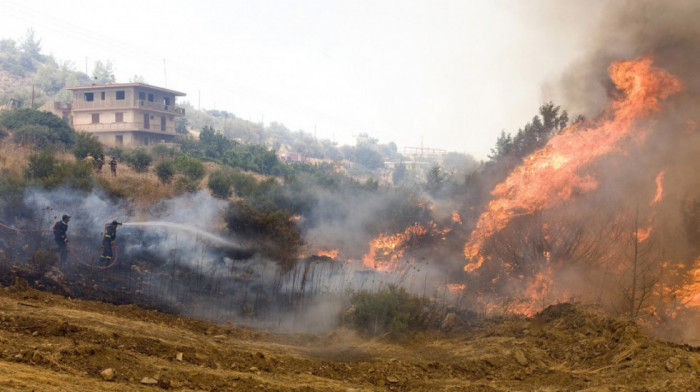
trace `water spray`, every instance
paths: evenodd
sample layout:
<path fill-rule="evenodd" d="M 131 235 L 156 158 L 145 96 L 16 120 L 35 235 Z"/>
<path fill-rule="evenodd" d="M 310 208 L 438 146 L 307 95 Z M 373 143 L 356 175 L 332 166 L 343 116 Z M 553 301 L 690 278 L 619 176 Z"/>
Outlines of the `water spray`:
<path fill-rule="evenodd" d="M 147 222 L 123 222 L 123 226 L 150 227 L 161 227 L 174 230 L 190 232 L 221 246 L 239 249 L 242 244 L 235 243 L 230 240 L 198 228 L 189 225 L 171 222 L 161 221 L 151 221 Z"/>

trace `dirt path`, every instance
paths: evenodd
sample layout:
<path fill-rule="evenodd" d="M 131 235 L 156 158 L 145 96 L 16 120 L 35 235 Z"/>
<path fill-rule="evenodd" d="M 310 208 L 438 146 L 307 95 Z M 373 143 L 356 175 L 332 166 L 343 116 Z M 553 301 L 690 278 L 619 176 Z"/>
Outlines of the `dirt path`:
<path fill-rule="evenodd" d="M 535 319 L 506 319 L 482 324 L 449 336 L 428 334 L 416 335 L 399 343 L 362 339 L 349 330 L 339 330 L 323 335 L 275 334 L 169 315 L 128 306 L 73 300 L 23 287 L 0 288 L 0 391 L 151 391 L 159 389 L 182 391 L 388 391 L 696 391 L 700 390 L 700 354 L 695 348 L 670 345 L 650 339 L 634 325 L 570 306 L 554 306 Z"/>

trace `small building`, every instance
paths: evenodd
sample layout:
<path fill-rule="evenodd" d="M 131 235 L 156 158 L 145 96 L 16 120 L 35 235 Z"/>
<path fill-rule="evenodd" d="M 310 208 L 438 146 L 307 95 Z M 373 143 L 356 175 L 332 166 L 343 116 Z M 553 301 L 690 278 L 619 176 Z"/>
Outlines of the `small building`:
<path fill-rule="evenodd" d="M 172 142 L 176 135 L 175 128 L 175 118 L 185 116 L 185 109 L 176 106 L 176 97 L 186 95 L 183 93 L 141 83 L 109 83 L 102 85 L 86 85 L 67 87 L 65 88 L 73 92 L 73 102 L 71 106 L 72 126 L 77 131 L 83 131 L 91 133 L 102 143 L 108 146 L 132 147 L 143 146 L 164 142 Z"/>

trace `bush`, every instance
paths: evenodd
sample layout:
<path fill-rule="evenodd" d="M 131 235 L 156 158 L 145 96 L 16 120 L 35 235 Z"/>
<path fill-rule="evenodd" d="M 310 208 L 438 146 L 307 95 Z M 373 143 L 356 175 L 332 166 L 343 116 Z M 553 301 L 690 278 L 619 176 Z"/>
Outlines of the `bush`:
<path fill-rule="evenodd" d="M 11 130 L 18 130 L 25 126 L 44 126 L 48 128 L 49 136 L 50 143 L 61 143 L 68 147 L 73 145 L 75 138 L 75 132 L 65 121 L 53 114 L 48 112 L 39 111 L 31 109 L 18 109 L 4 112 L 0 117 L 0 124 Z"/>
<path fill-rule="evenodd" d="M 164 184 L 169 184 L 172 180 L 175 174 L 175 168 L 173 163 L 170 159 L 166 161 L 162 161 L 156 165 L 154 169 L 156 174 L 160 181 Z"/>
<path fill-rule="evenodd" d="M 117 160 L 122 161 L 124 158 L 124 150 L 120 147 L 110 147 L 112 148 L 108 149 L 107 154 L 108 156 L 117 158 Z"/>
<path fill-rule="evenodd" d="M 75 144 L 73 148 L 73 153 L 76 158 L 80 160 L 85 159 L 89 153 L 96 159 L 103 155 L 103 150 L 102 146 L 98 140 L 91 134 L 86 132 L 78 132 L 76 135 L 76 139 Z"/>
<path fill-rule="evenodd" d="M 50 130 L 47 126 L 39 125 L 25 125 L 22 126 L 14 132 L 13 139 L 15 143 L 26 146 L 34 146 L 41 149 L 49 147 L 53 144 L 54 140 L 51 139 Z"/>
<path fill-rule="evenodd" d="M 185 155 L 180 155 L 175 158 L 174 162 L 176 170 L 186 176 L 189 180 L 194 181 L 199 181 L 204 177 L 205 173 L 205 169 L 203 164 L 199 159 L 190 157 Z"/>
<path fill-rule="evenodd" d="M 225 214 L 225 220 L 229 229 L 238 235 L 248 238 L 261 246 L 260 252 L 279 261 L 284 268 L 288 269 L 292 267 L 296 259 L 298 250 L 302 243 L 301 234 L 291 214 L 259 199 L 255 205 L 241 201 L 230 204 Z"/>
<path fill-rule="evenodd" d="M 55 166 L 53 175 L 47 178 L 43 179 L 42 184 L 47 188 L 51 188 L 63 184 L 68 184 L 71 188 L 89 191 L 93 187 L 92 176 L 93 167 L 86 162 L 81 161 L 73 162 L 61 161 Z"/>
<path fill-rule="evenodd" d="M 176 153 L 176 149 L 165 144 L 157 144 L 151 148 L 151 154 L 158 158 L 170 158 L 174 157 Z"/>
<path fill-rule="evenodd" d="M 231 176 L 220 170 L 212 172 L 209 176 L 208 181 L 208 186 L 213 195 L 220 198 L 225 199 L 229 198 L 232 193 L 232 189 L 233 181 Z"/>
<path fill-rule="evenodd" d="M 175 189 L 180 192 L 188 192 L 192 193 L 198 190 L 199 186 L 198 182 L 193 181 L 186 177 L 179 177 L 176 181 L 174 185 Z"/>
<path fill-rule="evenodd" d="M 426 299 L 410 295 L 404 289 L 391 285 L 387 289 L 375 293 L 363 292 L 358 293 L 353 296 L 351 309 L 345 316 L 344 321 L 359 331 L 374 336 L 386 334 L 394 337 L 410 329 L 416 329 L 423 325 L 421 316 L 424 306 L 427 302 Z"/>
<path fill-rule="evenodd" d="M 147 171 L 149 166 L 152 161 L 152 156 L 144 148 L 138 148 L 126 154 L 125 155 L 125 159 L 129 167 L 130 167 L 137 172 L 142 173 Z"/>
<path fill-rule="evenodd" d="M 36 250 L 31 256 L 29 260 L 29 265 L 32 273 L 39 275 L 43 275 L 53 266 L 57 264 L 58 258 L 56 254 L 54 253 L 41 250 Z"/>
<path fill-rule="evenodd" d="M 28 158 L 28 166 L 25 172 L 25 178 L 30 179 L 44 179 L 48 178 L 54 174 L 54 169 L 56 165 L 56 160 L 52 151 L 48 149 L 45 149 L 40 152 L 35 154 L 31 154 Z"/>

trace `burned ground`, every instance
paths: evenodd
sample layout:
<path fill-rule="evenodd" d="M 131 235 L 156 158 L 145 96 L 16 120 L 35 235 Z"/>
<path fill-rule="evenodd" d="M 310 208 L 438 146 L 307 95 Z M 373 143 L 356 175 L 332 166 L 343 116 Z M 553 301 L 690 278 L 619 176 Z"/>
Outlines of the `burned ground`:
<path fill-rule="evenodd" d="M 469 326 L 457 326 L 448 331 L 418 333 L 393 341 L 380 338 L 368 339 L 344 328 L 321 334 L 279 334 L 171 315 L 134 306 L 77 300 L 32 289 L 25 280 L 18 279 L 15 284 L 0 289 L 0 390 L 17 391 L 111 391 L 168 389 L 182 391 L 270 390 L 281 391 L 441 391 L 697 391 L 700 387 L 700 350 L 693 347 L 666 343 L 650 338 L 633 322 L 608 317 L 593 310 L 569 304 L 551 306 L 533 318 L 513 317 L 482 321 Z"/>

